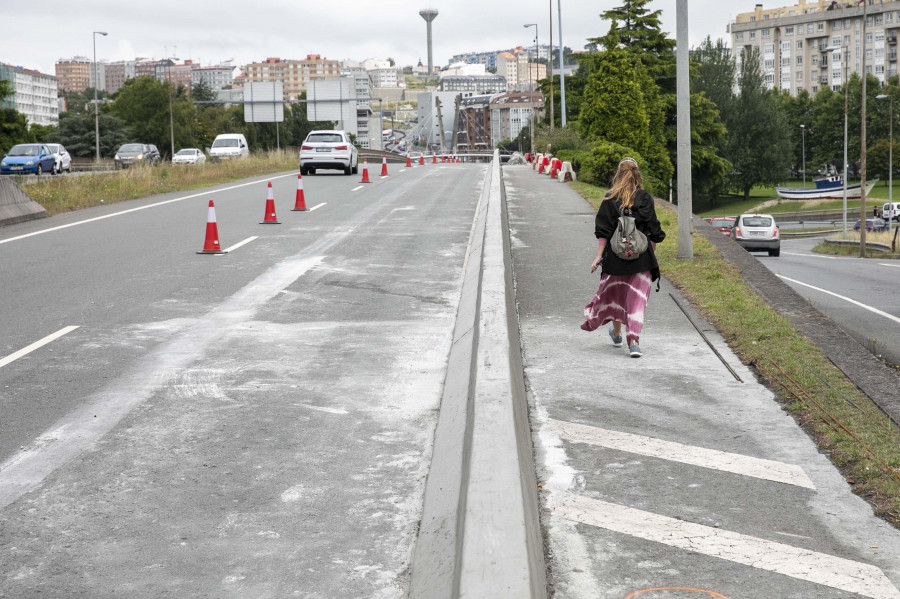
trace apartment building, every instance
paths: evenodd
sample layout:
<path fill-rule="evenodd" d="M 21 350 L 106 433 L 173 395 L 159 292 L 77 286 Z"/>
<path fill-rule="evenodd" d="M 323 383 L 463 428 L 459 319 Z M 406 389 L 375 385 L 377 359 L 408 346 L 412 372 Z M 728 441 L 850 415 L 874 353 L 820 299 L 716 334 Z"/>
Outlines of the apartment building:
<path fill-rule="evenodd" d="M 81 93 L 91 86 L 92 76 L 92 61 L 86 57 L 77 56 L 69 59 L 59 59 L 55 64 L 55 72 L 59 92 L 66 92 Z"/>
<path fill-rule="evenodd" d="M 120 90 L 124 85 L 127 80 L 135 77 L 136 73 L 135 69 L 136 61 L 117 61 L 105 65 L 105 82 L 106 86 L 105 90 L 109 93 L 114 93 Z"/>
<path fill-rule="evenodd" d="M 900 0 L 865 0 L 868 5 L 828 0 L 799 0 L 799 4 L 773 9 L 764 9 L 762 4 L 756 4 L 755 11 L 739 14 L 728 27 L 740 71 L 741 65 L 741 50 L 756 47 L 760 54 L 760 66 L 767 88 L 789 91 L 793 96 L 804 89 L 813 95 L 826 86 L 838 91 L 851 73 L 861 73 L 863 52 L 865 57 L 865 70 L 883 83 L 890 77 L 897 74 L 897 39 L 900 28 Z M 864 10 L 866 15 L 865 39 L 863 39 L 863 20 Z"/>
<path fill-rule="evenodd" d="M 29 124 L 48 125 L 57 125 L 59 121 L 59 105 L 57 80 L 55 76 L 17 66 L 0 63 L 0 79 L 9 81 L 14 93 L 12 97 L 5 100 L 4 107 L 13 107 L 19 112 L 25 115 Z"/>
<path fill-rule="evenodd" d="M 505 139 L 515 139 L 524 127 L 529 125 L 534 115 L 539 119 L 543 112 L 544 102 L 543 94 L 539 92 L 511 92 L 495 96 L 490 100 L 491 120 L 492 125 L 491 132 L 492 146 L 496 147 L 499 142 Z"/>
<path fill-rule="evenodd" d="M 193 65 L 191 72 L 191 85 L 197 85 L 202 81 L 214 92 L 228 88 L 233 85 L 233 67 L 228 65 L 220 65 L 204 67 L 197 65 Z"/>
<path fill-rule="evenodd" d="M 468 92 L 471 94 L 480 95 L 504 92 L 508 90 L 508 83 L 505 77 L 498 75 L 470 75 L 466 76 L 449 76 L 445 77 L 440 80 L 440 91 L 457 92 Z"/>
<path fill-rule="evenodd" d="M 341 73 L 340 62 L 326 59 L 317 54 L 311 54 L 302 60 L 267 58 L 264 62 L 248 63 L 243 69 L 247 82 L 282 80 L 285 100 L 296 100 L 305 92 L 312 81 L 329 77 L 340 77 Z"/>

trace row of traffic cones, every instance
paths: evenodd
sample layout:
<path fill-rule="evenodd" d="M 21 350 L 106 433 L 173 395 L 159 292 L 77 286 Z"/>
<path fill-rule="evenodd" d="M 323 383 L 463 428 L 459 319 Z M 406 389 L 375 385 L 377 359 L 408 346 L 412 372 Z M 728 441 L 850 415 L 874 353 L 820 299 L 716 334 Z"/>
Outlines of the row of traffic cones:
<path fill-rule="evenodd" d="M 196 252 L 200 254 L 224 254 L 219 241 L 215 212 L 214 201 L 210 199 L 208 209 L 208 215 L 206 229 L 206 235 L 203 250 Z M 273 189 L 270 181 L 267 187 L 267 193 L 264 220 L 259 224 L 281 224 L 276 215 Z M 292 211 L 307 211 L 303 186 L 302 175 L 298 174 L 298 178 L 295 205 Z"/>

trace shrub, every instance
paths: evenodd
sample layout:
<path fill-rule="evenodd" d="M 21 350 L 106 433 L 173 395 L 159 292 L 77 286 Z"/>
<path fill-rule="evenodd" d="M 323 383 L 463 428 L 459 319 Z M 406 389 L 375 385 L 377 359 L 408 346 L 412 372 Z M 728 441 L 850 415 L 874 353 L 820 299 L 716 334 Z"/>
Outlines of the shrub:
<path fill-rule="evenodd" d="M 611 182 L 621 160 L 628 155 L 638 162 L 643 174 L 647 172 L 647 166 L 643 158 L 631 149 L 616 143 L 606 141 L 602 141 L 595 144 L 582 164 L 581 172 L 577 171 L 579 179 L 587 183 L 604 186 L 608 186 Z"/>

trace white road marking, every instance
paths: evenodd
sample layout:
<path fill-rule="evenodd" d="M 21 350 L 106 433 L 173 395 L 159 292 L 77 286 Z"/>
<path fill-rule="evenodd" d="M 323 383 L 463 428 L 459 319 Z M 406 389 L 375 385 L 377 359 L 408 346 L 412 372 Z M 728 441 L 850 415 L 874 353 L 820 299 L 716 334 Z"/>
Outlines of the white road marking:
<path fill-rule="evenodd" d="M 816 487 L 802 469 L 798 466 L 731 453 L 656 439 L 648 437 L 555 420 L 550 420 L 549 424 L 552 430 L 561 437 L 570 441 L 598 446 L 741 475 L 812 489 Z"/>
<path fill-rule="evenodd" d="M 402 173 L 405 172 L 406 169 L 404 167 L 402 170 L 401 168 L 398 172 Z"/>
<path fill-rule="evenodd" d="M 332 408 L 307 404 L 292 404 L 295 406 L 337 415 L 344 415 L 349 414 L 347 410 L 343 408 Z"/>
<path fill-rule="evenodd" d="M 360 185 L 356 187 L 350 190 L 353 192 L 362 189 L 366 186 L 363 185 Z"/>
<path fill-rule="evenodd" d="M 896 264 L 880 263 L 878 265 L 885 266 L 900 268 L 900 265 Z"/>
<path fill-rule="evenodd" d="M 317 204 L 317 205 L 310 208 L 309 209 L 310 212 L 315 210 L 321 207 L 326 205 L 328 203 L 322 202 L 324 203 Z"/>
<path fill-rule="evenodd" d="M 807 284 L 797 280 L 786 277 L 782 275 L 776 275 L 779 277 L 787 281 L 830 295 L 848 302 L 855 305 L 900 324 L 900 318 L 894 316 L 878 309 L 867 305 L 852 299 L 824 289 Z"/>
<path fill-rule="evenodd" d="M 782 255 L 786 255 L 806 257 L 812 257 L 824 259 L 836 260 L 843 259 L 838 257 L 832 256 L 828 256 L 811 253 L 808 254 L 804 253 L 781 252 Z"/>
<path fill-rule="evenodd" d="M 252 236 L 244 240 L 223 250 L 223 253 L 228 253 L 241 247 L 246 244 L 251 242 L 258 238 L 258 236 Z M 216 255 L 221 255 L 220 253 Z"/>
<path fill-rule="evenodd" d="M 29 345 L 1 359 L 0 360 L 0 367 L 3 367 L 49 343 L 79 328 L 78 326 L 67 326 L 52 334 L 45 337 L 40 340 Z"/>
<path fill-rule="evenodd" d="M 199 193 L 172 199 L 97 217 L 46 229 L 6 239 L 0 240 L 0 245 L 38 235 L 106 219 L 160 206 L 185 200 L 226 191 L 252 185 L 258 185 L 262 181 L 251 182 Z M 271 177 L 266 180 L 273 180 L 288 177 L 296 176 L 296 173 L 291 174 Z"/>
<path fill-rule="evenodd" d="M 880 569 L 874 566 L 809 550 L 685 521 L 577 495 L 571 493 L 561 501 L 554 511 L 554 515 L 570 520 L 658 543 L 776 573 L 794 578 L 876 599 L 900 599 L 900 593 Z"/>

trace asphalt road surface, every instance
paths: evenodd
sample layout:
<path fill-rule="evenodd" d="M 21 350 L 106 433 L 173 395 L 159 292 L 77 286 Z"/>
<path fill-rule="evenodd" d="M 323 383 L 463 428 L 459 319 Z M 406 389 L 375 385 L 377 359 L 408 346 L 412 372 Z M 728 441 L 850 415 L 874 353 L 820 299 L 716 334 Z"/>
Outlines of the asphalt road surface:
<path fill-rule="evenodd" d="M 407 169 L 393 165 L 388 179 L 370 168 L 371 185 L 360 185 L 359 176 L 325 175 L 304 177 L 307 212 L 293 212 L 297 177 L 292 173 L 97 208 L 0 229 L 0 543 L 0 597 L 338 597 L 403 597 L 461 282 L 460 278 L 485 165 L 429 165 Z M 222 248 L 242 244 L 226 255 L 201 255 L 209 200 L 214 199 Z M 267 181 L 272 181 L 280 225 L 263 225 Z"/>
<path fill-rule="evenodd" d="M 799 239 L 795 240 L 782 240 L 782 248 L 780 257 L 770 257 L 762 253 L 754 253 L 763 264 L 860 342 L 863 346 L 892 364 L 900 364 L 900 263 L 893 260 L 881 260 L 876 257 L 865 258 L 821 255 L 810 251 L 822 240 L 818 239 Z"/>

